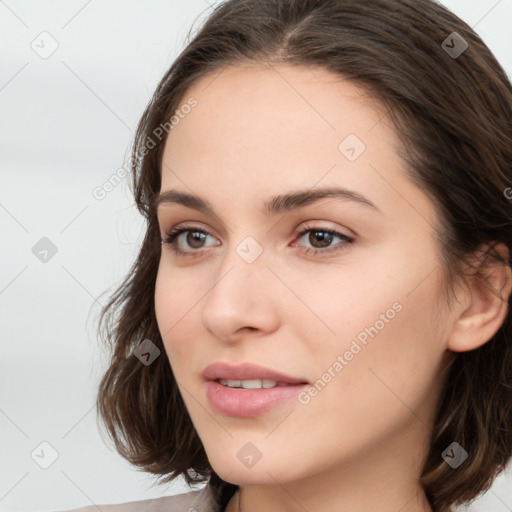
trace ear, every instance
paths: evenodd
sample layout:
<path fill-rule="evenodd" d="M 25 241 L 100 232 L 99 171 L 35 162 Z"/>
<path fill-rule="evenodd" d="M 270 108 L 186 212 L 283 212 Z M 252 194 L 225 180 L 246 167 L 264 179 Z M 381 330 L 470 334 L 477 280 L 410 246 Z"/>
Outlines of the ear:
<path fill-rule="evenodd" d="M 508 263 L 509 251 L 505 244 L 501 243 L 494 246 L 495 253 L 499 254 L 500 258 L 488 254 L 488 246 L 478 252 L 475 256 L 477 271 L 468 277 L 464 293 L 464 300 L 459 303 L 464 305 L 454 324 L 453 329 L 448 338 L 448 348 L 455 352 L 461 352 L 473 350 L 483 345 L 491 339 L 503 324 L 508 312 L 508 302 L 512 287 L 512 272 Z"/>

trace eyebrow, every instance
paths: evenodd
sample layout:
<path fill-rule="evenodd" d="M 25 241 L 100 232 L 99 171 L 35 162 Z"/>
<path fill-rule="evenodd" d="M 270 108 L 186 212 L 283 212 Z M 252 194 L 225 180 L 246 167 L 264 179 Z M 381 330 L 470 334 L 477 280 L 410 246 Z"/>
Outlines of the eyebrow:
<path fill-rule="evenodd" d="M 263 212 L 269 216 L 276 215 L 289 212 L 300 208 L 323 199 L 334 198 L 346 201 L 351 201 L 368 207 L 380 213 L 383 213 L 375 204 L 362 195 L 348 189 L 338 187 L 332 188 L 321 188 L 313 190 L 307 190 L 292 192 L 275 196 L 266 201 L 264 204 Z M 211 204 L 199 196 L 171 189 L 161 193 L 156 197 L 153 203 L 153 207 L 156 211 L 161 204 L 179 204 L 191 209 L 194 209 L 203 213 L 217 217 Z"/>

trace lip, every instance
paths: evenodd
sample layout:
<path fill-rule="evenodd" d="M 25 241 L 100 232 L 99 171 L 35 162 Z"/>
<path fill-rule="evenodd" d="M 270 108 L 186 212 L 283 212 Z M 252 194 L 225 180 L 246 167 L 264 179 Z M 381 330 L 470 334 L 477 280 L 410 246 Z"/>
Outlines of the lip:
<path fill-rule="evenodd" d="M 285 402 L 297 396 L 298 393 L 308 387 L 309 383 L 304 379 L 289 376 L 268 368 L 247 363 L 236 365 L 220 362 L 210 365 L 203 371 L 202 375 L 205 380 L 206 396 L 213 409 L 222 414 L 235 417 L 246 418 L 257 416 L 269 411 L 281 405 Z M 235 380 L 247 380 L 264 379 L 273 380 L 288 385 L 271 388 L 252 389 L 232 388 L 219 384 L 218 379 Z"/>
<path fill-rule="evenodd" d="M 217 362 L 206 367 L 202 374 L 203 378 L 207 381 L 212 381 L 220 379 L 235 380 L 267 379 L 290 384 L 308 384 L 307 380 L 290 376 L 284 374 L 265 367 L 256 365 L 249 363 L 234 365 L 222 362 Z"/>

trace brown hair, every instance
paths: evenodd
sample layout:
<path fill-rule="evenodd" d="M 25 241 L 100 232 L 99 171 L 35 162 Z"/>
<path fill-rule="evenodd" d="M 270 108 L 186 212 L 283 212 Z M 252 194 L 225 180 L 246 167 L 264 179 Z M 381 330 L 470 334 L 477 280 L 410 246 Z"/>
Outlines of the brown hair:
<path fill-rule="evenodd" d="M 159 357 L 150 365 L 144 365 L 132 352 L 144 339 L 149 339 L 165 354 L 155 315 L 154 292 L 161 247 L 159 231 L 153 201 L 161 186 L 161 160 L 166 137 L 154 142 L 156 130 L 170 120 L 193 83 L 230 65 L 258 63 L 286 63 L 299 66 L 320 66 L 359 85 L 384 105 L 403 146 L 398 151 L 407 164 L 410 176 L 434 202 L 442 222 L 436 229 L 448 293 L 457 277 L 465 277 L 463 263 L 481 247 L 487 247 L 487 256 L 499 258 L 492 248 L 501 241 L 510 250 L 505 265 L 511 265 L 512 241 L 512 203 L 505 192 L 512 182 L 512 86 L 499 63 L 475 32 L 449 10 L 431 0 L 232 0 L 219 4 L 163 77 L 139 122 L 132 151 L 133 188 L 137 207 L 146 220 L 147 229 L 137 260 L 102 312 L 99 326 L 111 353 L 110 365 L 102 378 L 97 399 L 98 411 L 119 453 L 131 463 L 160 477 L 162 483 L 183 475 L 189 484 L 210 479 L 216 486 L 223 483 L 213 471 L 181 397 L 167 357 Z M 507 317 L 496 334 L 478 349 L 455 354 L 440 395 L 429 449 L 419 480 L 434 511 L 444 511 L 451 505 L 467 503 L 489 488 L 512 454 L 512 322 L 509 296 Z M 455 471 L 440 456 L 454 440 L 469 453 L 469 458 Z M 461 36 L 469 47 L 460 55 L 449 54 L 455 38 Z"/>

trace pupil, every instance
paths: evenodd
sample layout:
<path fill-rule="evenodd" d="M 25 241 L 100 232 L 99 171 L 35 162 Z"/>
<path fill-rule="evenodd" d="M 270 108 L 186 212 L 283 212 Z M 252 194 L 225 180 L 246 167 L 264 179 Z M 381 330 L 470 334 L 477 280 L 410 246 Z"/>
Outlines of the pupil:
<path fill-rule="evenodd" d="M 187 242 L 190 246 L 191 247 L 195 248 L 199 248 L 201 247 L 201 243 L 204 239 L 205 238 L 205 234 L 204 233 L 196 232 L 190 232 L 187 237 Z"/>
<path fill-rule="evenodd" d="M 320 241 L 320 247 L 324 247 L 329 246 L 329 245 L 332 240 L 332 234 L 322 231 L 315 231 L 310 233 L 310 241 L 314 247 L 317 241 Z M 320 237 L 316 235 L 321 234 Z"/>

